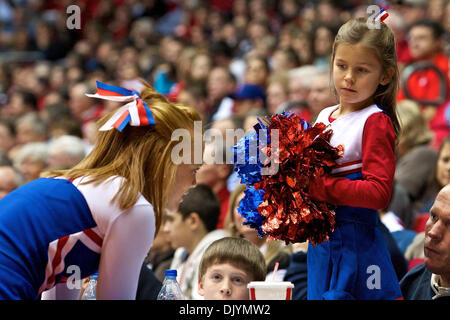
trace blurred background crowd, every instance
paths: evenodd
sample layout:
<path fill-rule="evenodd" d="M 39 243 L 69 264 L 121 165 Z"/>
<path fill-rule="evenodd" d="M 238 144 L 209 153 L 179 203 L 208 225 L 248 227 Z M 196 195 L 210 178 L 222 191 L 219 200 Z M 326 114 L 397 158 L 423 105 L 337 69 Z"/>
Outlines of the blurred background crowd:
<path fill-rule="evenodd" d="M 379 214 L 400 257 L 399 277 L 423 258 L 423 232 L 429 209 L 438 191 L 450 181 L 450 101 L 449 96 L 450 4 L 448 0 L 399 0 L 395 1 L 331 0 L 92 0 L 69 1 L 17 0 L 0 0 L 0 198 L 21 185 L 37 178 L 43 170 L 70 168 L 81 160 L 91 149 L 96 137 L 98 119 L 119 106 L 116 102 L 91 99 L 84 94 L 96 92 L 96 80 L 137 90 L 142 88 L 141 78 L 169 99 L 192 106 L 200 113 L 206 128 L 251 130 L 257 118 L 284 111 L 298 112 L 311 123 L 322 109 L 337 103 L 330 79 L 330 57 L 335 34 L 342 23 L 353 17 L 367 17 L 373 13 L 367 11 L 370 4 L 388 9 L 389 16 L 386 22 L 396 35 L 398 60 L 402 81 L 398 97 L 398 114 L 403 128 L 398 138 L 398 160 L 391 206 Z M 226 229 L 236 235 L 246 237 L 264 250 L 269 269 L 274 267 L 269 262 L 282 260 L 287 274 L 291 255 L 306 250 L 304 246 L 285 247 L 281 244 L 268 245 L 253 233 L 243 230 L 233 215 L 243 190 L 233 179 L 233 166 L 226 164 L 205 164 L 198 172 L 197 181 L 211 188 L 220 202 L 220 213 L 214 228 L 208 227 L 207 232 Z M 176 246 L 168 226 L 156 242 L 148 261 L 154 267 L 162 261 L 171 261 Z M 80 28 L 73 28 L 68 19 L 76 19 L 68 8 L 75 4 L 80 11 Z"/>

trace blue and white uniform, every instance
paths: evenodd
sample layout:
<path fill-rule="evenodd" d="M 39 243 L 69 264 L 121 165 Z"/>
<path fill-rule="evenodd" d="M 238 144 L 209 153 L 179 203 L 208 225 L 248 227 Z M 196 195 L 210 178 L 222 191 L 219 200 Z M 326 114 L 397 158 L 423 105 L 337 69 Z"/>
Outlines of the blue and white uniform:
<path fill-rule="evenodd" d="M 74 267 L 81 272 L 81 279 L 99 271 L 97 294 L 100 299 L 135 299 L 136 291 L 141 265 L 152 244 L 155 232 L 155 219 L 152 205 L 141 195 L 133 207 L 127 210 L 120 210 L 117 201 L 112 201 L 124 178 L 112 177 L 99 184 L 80 184 L 84 178 L 78 178 L 72 182 L 65 179 L 55 178 L 41 178 L 31 182 L 13 191 L 0 201 L 0 299 L 37 299 L 41 293 L 44 298 L 69 299 L 78 297 L 79 291 L 66 286 L 65 282 L 73 273 Z M 45 291 L 51 289 L 56 290 L 55 286 L 59 286 L 57 292 Z"/>

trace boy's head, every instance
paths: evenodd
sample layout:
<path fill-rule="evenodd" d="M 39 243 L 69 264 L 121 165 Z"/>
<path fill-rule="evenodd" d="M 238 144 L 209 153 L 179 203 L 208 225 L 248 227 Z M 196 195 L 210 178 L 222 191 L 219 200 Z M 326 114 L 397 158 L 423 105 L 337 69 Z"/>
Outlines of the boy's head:
<path fill-rule="evenodd" d="M 164 226 L 164 231 L 168 233 L 172 247 L 174 248 L 185 247 L 191 253 L 201 238 L 209 232 L 214 230 L 217 224 L 218 218 L 220 214 L 220 203 L 211 188 L 203 184 L 199 184 L 189 189 L 184 196 L 176 212 L 167 211 L 166 220 Z"/>
<path fill-rule="evenodd" d="M 249 300 L 249 292 L 247 288 L 247 284 L 252 281 L 264 281 L 266 274 L 266 267 L 264 258 L 258 247 L 246 239 L 240 238 L 226 237 L 212 243 L 204 253 L 199 268 L 199 294 L 204 296 L 205 300 Z"/>

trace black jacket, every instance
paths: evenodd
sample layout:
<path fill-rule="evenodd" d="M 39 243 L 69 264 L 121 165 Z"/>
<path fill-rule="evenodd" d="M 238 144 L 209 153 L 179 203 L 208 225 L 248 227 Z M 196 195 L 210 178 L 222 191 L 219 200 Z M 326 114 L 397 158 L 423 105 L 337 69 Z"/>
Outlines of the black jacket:
<path fill-rule="evenodd" d="M 159 292 L 161 290 L 162 284 L 155 276 L 151 269 L 150 270 L 144 262 L 141 268 L 136 296 L 136 300 L 156 300 Z"/>
<path fill-rule="evenodd" d="M 291 260 L 284 277 L 284 281 L 289 281 L 293 283 L 294 287 L 292 293 L 292 300 L 307 300 L 307 253 L 300 251 L 291 255 Z"/>
<path fill-rule="evenodd" d="M 427 269 L 423 263 L 416 266 L 410 270 L 400 282 L 400 285 L 404 299 L 407 300 L 431 300 L 435 293 L 431 287 L 431 277 L 432 273 Z M 437 299 L 437 300 L 446 299 L 450 300 L 450 297 L 446 296 Z"/>

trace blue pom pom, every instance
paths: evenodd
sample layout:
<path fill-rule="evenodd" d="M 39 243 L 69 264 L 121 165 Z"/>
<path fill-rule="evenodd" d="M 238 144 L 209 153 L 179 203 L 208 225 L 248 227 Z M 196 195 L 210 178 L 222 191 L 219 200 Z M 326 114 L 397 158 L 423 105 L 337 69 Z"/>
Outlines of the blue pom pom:
<path fill-rule="evenodd" d="M 257 210 L 258 206 L 263 202 L 264 192 L 263 190 L 257 190 L 252 186 L 247 186 L 247 188 L 244 192 L 244 196 L 237 210 L 246 221 L 243 224 L 255 229 L 258 231 L 258 236 L 263 237 L 267 235 L 262 231 L 261 226 L 266 218 L 259 214 Z"/>
<path fill-rule="evenodd" d="M 234 147 L 234 154 L 235 170 L 241 179 L 241 183 L 247 186 L 244 197 L 239 203 L 238 211 L 245 220 L 244 225 L 248 225 L 257 230 L 260 237 L 267 236 L 260 228 L 266 218 L 259 214 L 257 210 L 258 206 L 263 202 L 264 190 L 256 190 L 253 185 L 262 180 L 261 173 L 261 169 L 260 152 L 261 148 L 268 145 L 269 141 L 268 127 L 266 126 L 258 119 L 259 123 L 254 126 L 255 131 L 253 131 L 246 136 L 240 139 Z"/>

